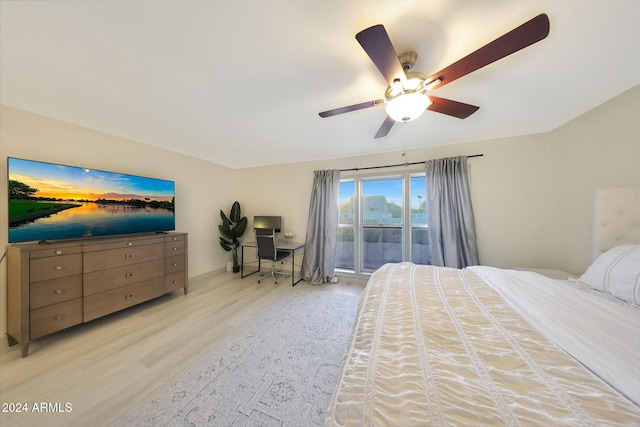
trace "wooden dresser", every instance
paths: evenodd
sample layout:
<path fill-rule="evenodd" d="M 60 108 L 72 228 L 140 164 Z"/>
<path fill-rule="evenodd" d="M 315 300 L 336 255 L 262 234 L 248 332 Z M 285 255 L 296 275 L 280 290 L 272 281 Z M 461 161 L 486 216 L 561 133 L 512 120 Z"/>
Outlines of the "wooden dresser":
<path fill-rule="evenodd" d="M 186 233 L 171 233 L 162 234 L 147 234 L 57 242 L 42 244 L 36 243 L 7 246 L 8 270 L 7 311 L 8 315 L 7 330 L 9 346 L 20 343 L 22 358 L 27 356 L 30 341 L 54 332 L 116 312 L 181 288 L 188 293 L 188 237 Z"/>

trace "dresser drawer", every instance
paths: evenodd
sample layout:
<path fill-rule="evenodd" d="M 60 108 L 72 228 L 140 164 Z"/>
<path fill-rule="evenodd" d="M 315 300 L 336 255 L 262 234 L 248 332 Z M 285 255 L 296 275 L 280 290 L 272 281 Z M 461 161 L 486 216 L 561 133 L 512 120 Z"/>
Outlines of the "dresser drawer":
<path fill-rule="evenodd" d="M 160 296 L 164 294 L 163 278 L 159 277 L 151 280 L 88 296 L 83 297 L 84 321 L 86 322 L 103 316 L 135 305 Z"/>
<path fill-rule="evenodd" d="M 39 258 L 58 256 L 74 254 L 78 254 L 82 252 L 82 246 L 78 245 L 62 245 L 60 246 L 46 246 L 42 249 L 30 251 L 29 255 L 31 260 Z"/>
<path fill-rule="evenodd" d="M 183 240 L 177 240 L 179 241 L 164 242 L 164 257 L 168 257 L 176 255 L 183 255 L 185 252 L 185 245 Z"/>
<path fill-rule="evenodd" d="M 185 270 L 185 259 L 184 255 L 179 255 L 170 257 L 164 259 L 164 273 L 167 274 L 171 273 Z"/>
<path fill-rule="evenodd" d="M 151 244 L 153 245 L 137 246 L 109 250 L 98 252 L 90 252 L 84 254 L 84 272 L 86 273 L 117 267 L 135 264 L 139 263 L 163 258 L 163 244 Z"/>
<path fill-rule="evenodd" d="M 164 280 L 164 286 L 165 292 L 170 292 L 180 288 L 184 288 L 186 284 L 186 275 L 184 271 L 180 271 L 182 272 L 177 272 L 165 275 Z"/>
<path fill-rule="evenodd" d="M 82 323 L 82 298 L 78 298 L 30 311 L 30 338 L 33 339 L 67 328 L 74 325 Z"/>
<path fill-rule="evenodd" d="M 180 241 L 184 241 L 185 239 L 185 235 L 176 235 L 170 234 L 164 237 L 164 242 L 166 243 Z"/>
<path fill-rule="evenodd" d="M 80 274 L 82 273 L 82 254 L 78 253 L 78 254 L 54 256 L 42 258 L 32 259 L 29 266 L 30 282 L 31 283 L 57 278 Z"/>
<path fill-rule="evenodd" d="M 118 249 L 152 245 L 155 244 L 161 244 L 165 241 L 163 236 L 146 236 L 142 237 L 138 236 L 131 236 L 114 239 L 110 239 L 107 242 L 103 241 L 88 243 L 84 246 L 84 251 L 85 253 L 89 252 L 102 251 L 113 249 Z"/>
<path fill-rule="evenodd" d="M 163 276 L 163 259 L 156 259 L 158 260 L 144 262 L 121 267 L 102 270 L 84 274 L 83 281 L 84 295 L 86 296 L 118 288 L 127 285 L 133 284 L 154 278 Z"/>
<path fill-rule="evenodd" d="M 30 309 L 35 309 L 73 299 L 82 297 L 82 275 L 75 275 L 56 279 L 37 282 L 30 285 Z"/>

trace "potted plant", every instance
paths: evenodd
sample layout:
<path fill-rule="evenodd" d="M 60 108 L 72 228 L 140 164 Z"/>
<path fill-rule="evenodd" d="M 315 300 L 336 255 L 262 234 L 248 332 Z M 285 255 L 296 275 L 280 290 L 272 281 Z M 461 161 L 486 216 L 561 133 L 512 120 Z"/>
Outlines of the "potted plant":
<path fill-rule="evenodd" d="M 237 250 L 240 245 L 239 239 L 244 234 L 247 224 L 247 218 L 241 216 L 241 210 L 239 202 L 235 201 L 231 208 L 229 216 L 228 216 L 220 209 L 220 213 L 223 223 L 218 226 L 221 235 L 220 240 L 220 244 L 225 251 L 231 251 L 233 260 L 233 272 L 237 273 L 240 269 Z"/>

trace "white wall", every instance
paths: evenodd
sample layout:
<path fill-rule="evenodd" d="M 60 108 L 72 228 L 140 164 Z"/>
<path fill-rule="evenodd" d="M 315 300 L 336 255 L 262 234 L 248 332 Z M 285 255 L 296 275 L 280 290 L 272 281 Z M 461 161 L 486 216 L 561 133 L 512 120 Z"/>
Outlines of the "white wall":
<path fill-rule="evenodd" d="M 189 233 L 189 276 L 193 277 L 224 268 L 231 256 L 220 247 L 217 226 L 220 222 L 219 210 L 229 208 L 235 199 L 234 170 L 201 160 L 33 114 L 5 106 L 0 106 L 0 188 L 2 192 L 0 199 L 0 248 L 4 249 L 8 241 L 7 215 L 8 211 L 6 192 L 7 186 L 7 160 L 8 156 L 173 180 L 176 185 L 176 230 Z M 0 329 L 3 334 L 6 329 L 6 261 L 0 265 Z"/>
<path fill-rule="evenodd" d="M 484 157 L 469 159 L 471 186 L 479 245 L 480 260 L 483 264 L 501 267 L 539 267 L 560 269 L 573 273 L 583 272 L 591 260 L 592 225 L 594 192 L 598 188 L 614 186 L 640 186 L 640 85 L 549 133 L 413 150 L 407 152 L 408 162 L 450 156 L 483 153 Z M 314 169 L 338 169 L 402 163 L 405 159 L 397 152 L 357 158 L 349 158 L 237 170 L 238 198 L 246 208 L 247 215 L 263 214 L 283 215 L 284 230 L 294 232 L 297 240 L 303 240 Z"/>

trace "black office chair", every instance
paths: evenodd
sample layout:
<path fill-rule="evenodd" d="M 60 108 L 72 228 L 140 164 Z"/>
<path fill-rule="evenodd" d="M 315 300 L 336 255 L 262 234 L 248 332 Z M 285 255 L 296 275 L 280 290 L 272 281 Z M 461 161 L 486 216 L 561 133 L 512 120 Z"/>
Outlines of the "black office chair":
<path fill-rule="evenodd" d="M 256 229 L 255 228 L 258 258 L 261 260 L 270 260 L 272 263 L 270 273 L 261 273 L 258 283 L 260 283 L 262 279 L 268 276 L 273 275 L 276 284 L 278 284 L 278 275 L 288 278 L 288 274 L 276 271 L 275 266 L 276 262 L 280 261 L 283 264 L 282 260 L 290 255 L 290 251 L 281 251 L 277 250 L 275 229 Z"/>

